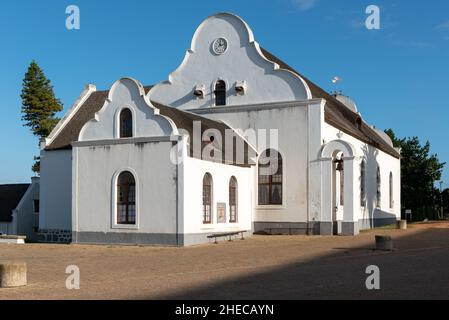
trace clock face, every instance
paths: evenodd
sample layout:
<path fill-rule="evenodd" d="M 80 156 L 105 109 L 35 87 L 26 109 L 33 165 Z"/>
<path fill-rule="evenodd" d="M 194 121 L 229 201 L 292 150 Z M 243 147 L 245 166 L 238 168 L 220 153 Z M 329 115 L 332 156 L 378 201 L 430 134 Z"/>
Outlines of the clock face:
<path fill-rule="evenodd" d="M 220 55 L 226 52 L 228 45 L 227 40 L 223 38 L 217 38 L 213 43 L 213 51 L 218 55 Z"/>

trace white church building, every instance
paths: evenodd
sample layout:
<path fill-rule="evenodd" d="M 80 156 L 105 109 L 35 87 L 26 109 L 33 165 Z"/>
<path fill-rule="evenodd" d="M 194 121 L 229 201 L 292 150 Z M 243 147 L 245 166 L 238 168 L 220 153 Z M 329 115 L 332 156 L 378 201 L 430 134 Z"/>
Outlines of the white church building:
<path fill-rule="evenodd" d="M 94 85 L 88 85 L 79 98 L 42 145 L 41 160 L 39 233 L 41 241 L 84 243 L 156 244 L 184 246 L 209 242 L 208 235 L 241 231 L 248 235 L 253 233 L 327 235 L 356 235 L 361 230 L 393 223 L 400 218 L 400 154 L 386 134 L 365 122 L 353 101 L 346 96 L 329 94 L 258 44 L 251 29 L 241 18 L 229 13 L 219 13 L 208 18 L 200 24 L 181 64 L 166 80 L 153 86 L 144 86 L 134 79 L 123 78 L 115 82 L 108 91 L 98 91 Z"/>

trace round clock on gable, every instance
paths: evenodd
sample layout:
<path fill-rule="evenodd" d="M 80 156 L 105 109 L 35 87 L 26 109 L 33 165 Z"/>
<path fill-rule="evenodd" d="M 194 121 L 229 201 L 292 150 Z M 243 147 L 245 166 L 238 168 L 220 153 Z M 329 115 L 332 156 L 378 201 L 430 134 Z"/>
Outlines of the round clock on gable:
<path fill-rule="evenodd" d="M 228 48 L 228 43 L 226 39 L 222 38 L 219 38 L 215 40 L 212 45 L 213 52 L 218 55 L 225 53 Z"/>

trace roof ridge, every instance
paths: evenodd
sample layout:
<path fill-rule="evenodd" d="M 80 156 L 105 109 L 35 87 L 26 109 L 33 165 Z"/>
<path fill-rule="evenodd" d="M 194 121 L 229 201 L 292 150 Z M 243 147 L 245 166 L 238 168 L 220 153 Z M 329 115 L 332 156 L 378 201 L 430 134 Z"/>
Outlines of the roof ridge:
<path fill-rule="evenodd" d="M 97 90 L 94 92 L 92 93 L 109 93 L 111 89 L 108 89 L 104 90 Z M 146 89 L 150 89 L 154 87 L 155 85 L 153 84 L 151 85 L 143 85 L 143 88 Z"/>
<path fill-rule="evenodd" d="M 270 52 L 262 47 L 261 48 L 263 54 L 267 53 L 269 56 L 273 57 L 278 61 L 272 61 L 276 63 L 277 63 L 282 67 L 286 67 L 283 69 L 287 69 L 295 73 L 299 76 L 305 80 L 308 85 L 311 84 L 317 89 L 319 90 L 331 100 L 336 103 L 346 108 L 346 106 L 332 95 L 333 94 L 329 93 L 320 86 L 315 83 L 298 71 Z M 357 115 L 359 113 L 353 112 L 354 111 L 348 109 L 348 112 L 349 111 Z"/>
<path fill-rule="evenodd" d="M 282 68 L 286 69 L 296 74 L 304 80 L 309 87 L 313 97 L 323 98 L 327 101 L 326 106 L 330 111 L 339 113 L 344 119 L 339 118 L 337 115 L 326 113 L 325 118 L 328 123 L 334 126 L 338 129 L 360 140 L 372 145 L 377 148 L 395 157 L 400 157 L 400 155 L 395 148 L 390 146 L 376 131 L 372 129 L 368 123 L 364 121 L 360 113 L 352 111 L 332 95 L 303 75 L 279 58 L 262 47 L 260 47 L 262 52 L 268 60 L 278 64 Z M 358 129 L 356 121 L 360 117 L 362 125 Z M 338 123 L 342 121 L 347 122 L 352 128 L 345 128 L 345 123 Z M 363 131 L 368 130 L 369 134 Z M 354 119 L 349 119 L 350 116 Z"/>

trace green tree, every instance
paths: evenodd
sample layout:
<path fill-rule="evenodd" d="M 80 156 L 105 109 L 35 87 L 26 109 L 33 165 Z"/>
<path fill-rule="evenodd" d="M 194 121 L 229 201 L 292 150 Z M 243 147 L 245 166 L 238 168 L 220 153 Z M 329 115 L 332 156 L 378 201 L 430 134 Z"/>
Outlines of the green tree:
<path fill-rule="evenodd" d="M 402 140 L 398 139 L 392 129 L 389 129 L 385 130 L 385 132 L 391 139 L 395 148 L 401 148 L 401 146 Z"/>
<path fill-rule="evenodd" d="M 437 154 L 431 154 L 429 140 L 423 146 L 417 137 L 398 139 L 392 130 L 389 129 L 385 131 L 391 138 L 395 147 L 401 148 L 401 188 L 402 198 L 401 200 L 403 209 L 411 209 L 415 214 L 430 207 L 433 215 L 435 196 L 435 190 L 434 183 L 441 179 L 442 172 L 446 164 L 439 161 Z"/>
<path fill-rule="evenodd" d="M 62 104 L 59 99 L 56 98 L 49 79 L 47 79 L 43 71 L 33 59 L 24 77 L 21 96 L 22 102 L 22 119 L 25 123 L 24 126 L 30 127 L 33 134 L 39 138 L 39 142 L 48 136 L 59 120 L 55 115 L 62 110 Z M 40 163 L 38 157 L 36 162 L 31 169 L 35 172 L 40 172 Z"/>
<path fill-rule="evenodd" d="M 442 193 L 442 197 L 444 212 L 445 214 L 449 214 L 449 189 L 444 189 Z"/>

